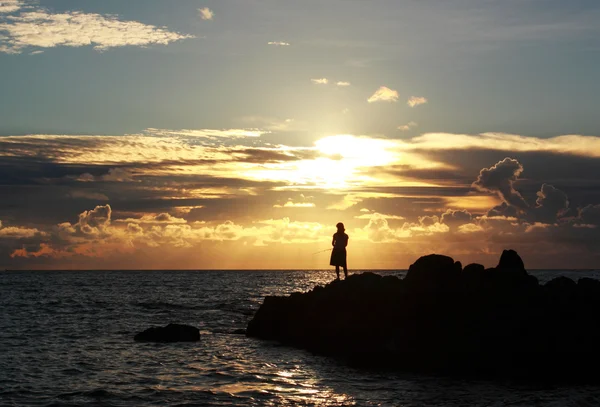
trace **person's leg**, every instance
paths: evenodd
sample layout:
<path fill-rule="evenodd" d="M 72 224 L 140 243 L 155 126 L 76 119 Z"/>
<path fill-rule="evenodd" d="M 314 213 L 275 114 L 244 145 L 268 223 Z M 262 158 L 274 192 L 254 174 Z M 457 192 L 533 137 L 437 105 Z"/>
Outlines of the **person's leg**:
<path fill-rule="evenodd" d="M 345 279 L 349 278 L 348 277 L 348 272 L 347 265 L 343 265 L 345 266 L 343 267 Z"/>
<path fill-rule="evenodd" d="M 337 278 L 339 281 L 340 275 L 339 265 L 336 265 L 336 272 Z"/>

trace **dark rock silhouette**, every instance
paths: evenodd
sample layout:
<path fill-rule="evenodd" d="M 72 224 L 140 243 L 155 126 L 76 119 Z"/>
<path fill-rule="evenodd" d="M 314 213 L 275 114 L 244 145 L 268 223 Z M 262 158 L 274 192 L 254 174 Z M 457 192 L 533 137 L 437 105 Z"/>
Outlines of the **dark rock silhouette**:
<path fill-rule="evenodd" d="M 499 263 L 496 268 L 499 269 L 518 271 L 526 272 L 523 261 L 516 251 L 511 249 L 509 250 L 503 250 Z"/>
<path fill-rule="evenodd" d="M 195 342 L 200 340 L 200 334 L 198 329 L 188 325 L 174 324 L 170 324 L 164 327 L 151 327 L 142 332 L 135 335 L 134 340 L 140 342 L 158 342 L 162 343 L 183 342 Z"/>
<path fill-rule="evenodd" d="M 248 325 L 247 336 L 272 340 L 342 359 L 352 364 L 437 374 L 491 376 L 508 377 L 527 380 L 569 380 L 576 381 L 600 379 L 600 282 L 583 277 L 578 283 L 562 276 L 543 285 L 525 271 L 523 262 L 515 251 L 510 250 L 503 253 L 497 268 L 484 269 L 483 265 L 471 264 L 462 269 L 460 263 L 447 256 L 431 255 L 422 257 L 415 262 L 404 279 L 370 273 L 354 275 L 343 281 L 334 281 L 324 287 L 318 286 L 306 293 L 295 293 L 287 297 L 275 296 L 266 297 L 262 305 Z"/>

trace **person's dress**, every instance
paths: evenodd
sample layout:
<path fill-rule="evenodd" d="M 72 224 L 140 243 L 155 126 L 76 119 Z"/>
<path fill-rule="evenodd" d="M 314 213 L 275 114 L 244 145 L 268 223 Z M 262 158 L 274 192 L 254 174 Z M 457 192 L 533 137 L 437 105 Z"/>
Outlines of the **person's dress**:
<path fill-rule="evenodd" d="M 335 244 L 331 254 L 330 265 L 335 266 L 347 267 L 347 256 L 346 247 L 348 240 L 348 235 L 344 233 L 336 233 L 333 237 Z"/>
<path fill-rule="evenodd" d="M 347 261 L 347 253 L 345 248 L 334 248 L 332 251 L 330 261 L 330 265 L 335 266 L 337 266 L 346 267 Z"/>

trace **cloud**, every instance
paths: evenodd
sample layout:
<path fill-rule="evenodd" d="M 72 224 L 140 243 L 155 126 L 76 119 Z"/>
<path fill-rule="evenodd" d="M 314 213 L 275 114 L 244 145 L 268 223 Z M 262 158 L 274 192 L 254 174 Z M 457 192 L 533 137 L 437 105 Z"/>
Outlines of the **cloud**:
<path fill-rule="evenodd" d="M 0 32 L 5 33 L 0 38 L 0 52 L 9 53 L 20 53 L 28 47 L 49 48 L 61 46 L 74 47 L 93 46 L 95 50 L 104 51 L 114 47 L 133 46 L 144 47 L 156 44 L 164 45 L 185 39 L 194 38 L 194 36 L 169 31 L 165 28 L 141 23 L 134 21 L 121 21 L 116 16 L 74 11 L 54 14 L 41 9 L 10 15 L 0 18 Z M 8 7 L 13 10 L 16 6 L 8 3 Z"/>
<path fill-rule="evenodd" d="M 15 226 L 7 227 L 3 227 L 1 220 L 0 223 L 0 239 L 24 239 L 33 237 L 42 233 L 38 229 Z"/>
<path fill-rule="evenodd" d="M 417 122 L 411 121 L 404 125 L 398 126 L 398 130 L 404 131 L 408 131 L 418 126 Z"/>
<path fill-rule="evenodd" d="M 291 118 L 282 119 L 282 118 L 259 116 L 245 116 L 240 118 L 241 122 L 248 124 L 269 132 L 305 131 L 308 128 L 305 122 Z"/>
<path fill-rule="evenodd" d="M 257 137 L 269 132 L 256 129 L 207 129 L 191 130 L 189 129 L 175 130 L 148 128 L 145 133 L 156 136 L 183 136 L 188 137 L 211 138 L 234 138 Z"/>
<path fill-rule="evenodd" d="M 523 171 L 523 166 L 517 160 L 507 157 L 490 168 L 482 169 L 477 179 L 471 186 L 481 191 L 496 193 L 508 204 L 522 210 L 526 210 L 529 206 L 521 195 L 514 187 L 514 183 Z"/>
<path fill-rule="evenodd" d="M 596 205 L 589 205 L 579 210 L 579 214 L 578 218 L 585 224 L 596 225 L 600 225 L 600 204 Z"/>
<path fill-rule="evenodd" d="M 541 188 L 537 193 L 536 207 L 532 208 L 535 215 L 534 221 L 538 221 L 552 223 L 556 221 L 558 217 L 565 213 L 569 206 L 569 201 L 567 195 L 563 192 L 551 185 L 544 183 Z"/>
<path fill-rule="evenodd" d="M 484 133 L 476 135 L 445 133 L 428 133 L 411 139 L 404 147 L 408 148 L 426 150 L 462 150 L 475 149 L 517 152 L 543 152 L 563 154 L 570 154 L 600 158 L 600 136 L 565 135 L 548 138 L 542 138 L 502 133 Z"/>
<path fill-rule="evenodd" d="M 105 182 L 132 182 L 134 181 L 132 172 L 126 169 L 120 168 L 110 168 L 107 174 L 99 176 L 94 176 L 89 173 L 85 173 L 76 178 L 77 181 L 84 182 L 104 181 Z"/>
<path fill-rule="evenodd" d="M 283 205 L 277 204 L 273 205 L 273 207 L 278 208 L 314 208 L 316 204 L 309 202 L 298 202 L 296 203 L 292 201 L 288 201 Z"/>
<path fill-rule="evenodd" d="M 199 15 L 202 20 L 213 20 L 214 14 L 214 12 L 210 9 L 207 7 L 203 7 L 205 8 L 199 8 L 198 11 Z"/>
<path fill-rule="evenodd" d="M 397 102 L 399 96 L 397 91 L 388 88 L 384 86 L 382 86 L 367 100 L 369 104 L 380 101 L 393 102 Z"/>
<path fill-rule="evenodd" d="M 168 213 L 161 213 L 156 215 L 146 214 L 139 218 L 134 218 L 118 219 L 114 221 L 118 223 L 137 224 L 184 224 L 188 222 L 185 219 L 179 218 L 173 216 Z"/>
<path fill-rule="evenodd" d="M 77 199 L 77 198 L 84 199 L 100 201 L 108 201 L 109 197 L 104 194 L 97 192 L 82 190 L 75 190 L 70 192 L 67 196 Z"/>
<path fill-rule="evenodd" d="M 0 1 L 0 13 L 13 13 L 21 9 L 23 5 L 24 5 L 22 0 L 4 0 Z"/>
<path fill-rule="evenodd" d="M 286 42 L 278 41 L 271 41 L 267 43 L 268 45 L 279 46 L 290 46 L 290 43 Z"/>
<path fill-rule="evenodd" d="M 311 79 L 311 82 L 318 85 L 325 85 L 329 82 L 327 78 L 319 78 L 317 79 Z"/>
<path fill-rule="evenodd" d="M 365 219 L 369 220 L 375 218 L 380 218 L 394 220 L 405 220 L 405 217 L 397 215 L 382 214 L 380 213 L 375 212 L 372 212 L 368 213 L 364 213 L 358 216 L 353 217 L 356 219 Z M 359 211 L 362 212 L 369 212 L 369 210 L 365 210 L 364 208 Z"/>
<path fill-rule="evenodd" d="M 424 97 L 411 96 L 408 100 L 407 102 L 408 106 L 413 107 L 419 106 L 420 105 L 425 104 L 429 101 Z"/>
<path fill-rule="evenodd" d="M 351 83 L 350 82 L 342 81 L 338 81 L 336 84 L 337 86 L 342 87 L 346 87 L 351 85 Z"/>
<path fill-rule="evenodd" d="M 451 228 L 459 228 L 464 225 L 470 223 L 472 220 L 472 215 L 466 210 L 454 210 L 450 209 L 441 215 L 440 222 L 447 225 Z"/>

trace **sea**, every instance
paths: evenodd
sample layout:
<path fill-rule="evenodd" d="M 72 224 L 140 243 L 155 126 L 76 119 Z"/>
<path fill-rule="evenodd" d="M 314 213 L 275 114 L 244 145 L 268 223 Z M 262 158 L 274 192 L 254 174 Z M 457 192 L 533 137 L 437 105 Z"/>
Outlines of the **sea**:
<path fill-rule="evenodd" d="M 270 342 L 249 338 L 235 331 L 245 327 L 266 296 L 303 292 L 334 279 L 334 271 L 245 271 L 0 271 L 0 406 L 405 406 L 600 406 L 600 386 L 555 386 L 471 379 L 457 379 L 352 368 L 330 358 Z M 200 328 L 201 340 L 196 343 L 155 344 L 134 342 L 133 336 L 151 326 L 163 326 L 169 323 L 189 324 Z M 558 276 L 600 278 L 600 270 L 537 270 L 532 272 L 542 283 Z M 403 276 L 405 271 L 377 271 L 381 274 Z"/>

